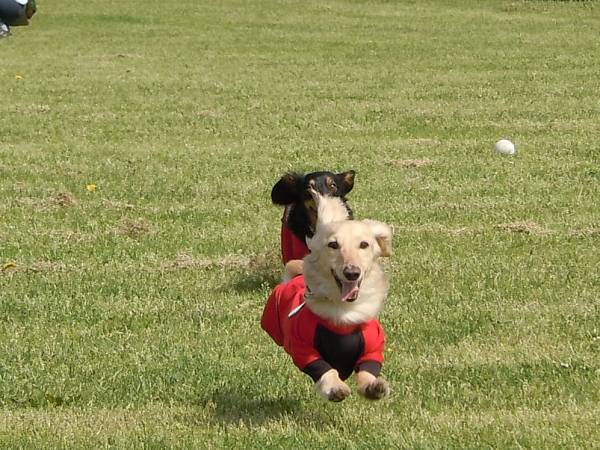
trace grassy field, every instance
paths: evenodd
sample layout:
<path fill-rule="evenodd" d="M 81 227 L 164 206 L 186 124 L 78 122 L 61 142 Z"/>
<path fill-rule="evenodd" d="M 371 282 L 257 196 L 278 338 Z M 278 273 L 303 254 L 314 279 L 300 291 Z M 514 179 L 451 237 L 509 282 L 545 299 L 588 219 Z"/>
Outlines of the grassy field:
<path fill-rule="evenodd" d="M 39 14 L 31 26 L 15 29 L 0 45 L 0 448 L 424 448 L 598 448 L 600 437 L 600 138 L 598 97 L 600 4 L 593 2 L 478 0 L 365 1 L 217 0 L 162 2 L 39 0 Z M 270 189 L 285 171 L 356 170 L 356 187 L 349 197 L 357 217 L 384 220 L 395 227 L 394 256 L 385 265 L 393 286 L 380 319 L 389 337 L 384 374 L 393 388 L 391 397 L 375 404 L 355 395 L 340 404 L 327 404 L 259 326 L 263 305 L 280 276 L 279 243 L 280 208 L 270 204 Z M 494 155 L 493 144 L 503 138 L 514 140 L 519 152 L 513 156 Z"/>

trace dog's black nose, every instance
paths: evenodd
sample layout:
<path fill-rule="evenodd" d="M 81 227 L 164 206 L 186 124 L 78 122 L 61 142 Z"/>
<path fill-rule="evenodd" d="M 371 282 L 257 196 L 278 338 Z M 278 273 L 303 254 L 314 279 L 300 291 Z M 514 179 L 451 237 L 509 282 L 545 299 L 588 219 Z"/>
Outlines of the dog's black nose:
<path fill-rule="evenodd" d="M 357 266 L 352 265 L 350 266 L 346 266 L 343 271 L 343 273 L 345 277 L 348 281 L 354 281 L 358 279 L 361 274 L 361 268 Z"/>

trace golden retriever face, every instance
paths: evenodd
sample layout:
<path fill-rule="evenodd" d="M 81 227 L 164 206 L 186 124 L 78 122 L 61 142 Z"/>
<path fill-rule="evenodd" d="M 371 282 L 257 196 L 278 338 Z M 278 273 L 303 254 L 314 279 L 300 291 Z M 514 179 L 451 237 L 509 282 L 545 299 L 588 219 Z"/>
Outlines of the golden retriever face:
<path fill-rule="evenodd" d="M 391 231 L 389 227 L 381 222 L 371 221 L 345 221 L 328 224 L 320 235 L 317 243 L 312 241 L 312 251 L 318 252 L 320 259 L 320 265 L 326 264 L 339 288 L 342 302 L 352 302 L 357 300 L 362 282 L 380 256 L 389 256 L 391 252 Z"/>
<path fill-rule="evenodd" d="M 388 289 L 388 282 L 377 261 L 380 256 L 390 256 L 392 252 L 392 229 L 383 222 L 368 220 L 361 221 L 339 221 L 318 224 L 316 235 L 307 242 L 312 252 L 304 259 L 304 274 L 309 291 L 307 301 L 312 309 L 319 315 L 338 323 L 358 323 L 375 317 L 380 310 Z"/>

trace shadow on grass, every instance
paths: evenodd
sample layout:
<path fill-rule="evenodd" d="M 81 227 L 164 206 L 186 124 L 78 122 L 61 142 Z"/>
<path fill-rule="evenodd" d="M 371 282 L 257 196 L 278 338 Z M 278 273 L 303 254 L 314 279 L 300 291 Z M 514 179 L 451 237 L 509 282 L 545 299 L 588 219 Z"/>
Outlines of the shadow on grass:
<path fill-rule="evenodd" d="M 265 290 L 269 290 L 269 291 L 281 282 L 281 274 L 276 272 L 275 270 L 258 270 L 256 271 L 243 271 L 232 277 L 232 283 L 229 285 L 224 287 L 226 291 L 232 290 L 240 293 L 244 293 Z"/>
<path fill-rule="evenodd" d="M 279 254 L 272 250 L 268 250 L 263 253 L 253 257 L 247 266 L 240 270 L 231 278 L 231 282 L 223 287 L 226 290 L 231 290 L 242 293 L 264 290 L 270 290 L 275 286 L 281 282 L 281 276 L 283 268 Z"/>
<path fill-rule="evenodd" d="M 219 391 L 198 400 L 197 405 L 203 407 L 210 417 L 209 421 L 214 425 L 233 425 L 249 427 L 256 427 L 272 422 L 292 422 L 298 425 L 306 425 L 312 428 L 319 428 L 323 429 L 331 426 L 332 419 L 324 408 L 315 407 L 309 408 L 309 402 L 293 397 L 267 397 L 262 393 L 256 398 L 248 398 L 249 392 L 241 393 L 236 388 L 223 391 Z M 187 419 L 200 425 L 206 423 L 206 417 L 192 416 Z"/>
<path fill-rule="evenodd" d="M 203 395 L 193 403 L 204 411 L 202 413 L 187 417 L 188 421 L 202 425 L 207 421 L 213 425 L 231 425 L 252 428 L 275 422 L 286 423 L 293 423 L 299 426 L 306 426 L 311 428 L 324 429 L 331 427 L 339 418 L 337 408 L 320 399 L 314 389 L 306 389 L 305 385 L 298 385 L 297 391 L 291 386 L 280 385 L 276 391 L 272 391 L 273 386 L 268 386 L 262 382 L 246 378 L 246 382 L 236 386 L 229 383 Z M 286 383 L 281 379 L 282 384 Z"/>
<path fill-rule="evenodd" d="M 301 409 L 301 403 L 298 399 L 290 398 L 257 398 L 251 399 L 246 397 L 249 393 L 241 394 L 237 389 L 231 389 L 226 391 L 216 392 L 201 401 L 208 409 L 212 410 L 214 421 L 225 423 L 232 423 L 237 424 L 241 422 L 251 425 L 260 425 L 270 420 L 284 417 L 290 415 L 296 415 Z"/>

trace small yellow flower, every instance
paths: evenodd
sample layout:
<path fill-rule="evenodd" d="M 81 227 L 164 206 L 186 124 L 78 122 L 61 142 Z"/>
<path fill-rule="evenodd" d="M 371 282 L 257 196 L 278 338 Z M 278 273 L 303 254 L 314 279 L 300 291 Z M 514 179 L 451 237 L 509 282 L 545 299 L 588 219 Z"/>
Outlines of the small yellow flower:
<path fill-rule="evenodd" d="M 15 77 L 18 81 L 19 80 L 23 79 L 23 76 L 19 75 L 15 75 L 17 76 Z"/>
<path fill-rule="evenodd" d="M 10 262 L 2 265 L 2 271 L 6 271 L 6 270 L 17 267 L 18 266 L 14 263 Z"/>
<path fill-rule="evenodd" d="M 97 185 L 93 184 L 89 184 L 91 185 L 87 185 L 87 190 L 91 192 L 93 192 L 97 190 Z"/>

